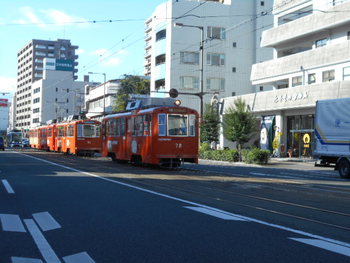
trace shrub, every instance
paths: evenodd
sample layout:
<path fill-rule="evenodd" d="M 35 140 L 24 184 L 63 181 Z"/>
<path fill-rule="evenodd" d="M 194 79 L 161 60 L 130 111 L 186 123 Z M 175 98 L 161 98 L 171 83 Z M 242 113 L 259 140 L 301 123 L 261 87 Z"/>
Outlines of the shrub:
<path fill-rule="evenodd" d="M 203 159 L 213 160 L 224 161 L 237 162 L 239 158 L 238 157 L 238 151 L 236 150 L 203 150 L 203 148 L 202 146 L 199 152 L 199 157 Z"/>
<path fill-rule="evenodd" d="M 254 148 L 250 150 L 242 150 L 242 153 L 243 161 L 247 163 L 266 164 L 267 164 L 270 155 L 270 151 L 266 150 L 262 150 L 258 148 Z"/>

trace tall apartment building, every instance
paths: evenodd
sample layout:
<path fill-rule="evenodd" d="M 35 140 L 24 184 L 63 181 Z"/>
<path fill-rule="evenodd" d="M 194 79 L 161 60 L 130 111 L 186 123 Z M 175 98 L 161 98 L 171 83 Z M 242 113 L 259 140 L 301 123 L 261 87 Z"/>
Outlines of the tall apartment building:
<path fill-rule="evenodd" d="M 18 62 L 17 81 L 15 122 L 14 126 L 18 129 L 29 129 L 31 122 L 32 110 L 33 110 L 32 106 L 33 100 L 31 96 L 32 92 L 32 83 L 43 78 L 43 58 L 51 58 L 71 60 L 75 68 L 78 64 L 77 60 L 78 56 L 75 55 L 75 51 L 78 47 L 71 44 L 70 40 L 60 39 L 55 41 L 45 40 L 39 40 L 33 39 L 18 52 L 17 56 Z M 71 78 L 76 79 L 78 78 L 74 73 Z M 73 72 L 76 73 L 78 69 L 74 69 Z"/>
<path fill-rule="evenodd" d="M 253 65 L 251 77 L 253 85 L 272 85 L 274 90 L 260 93 L 241 96 L 251 107 L 254 112 L 262 118 L 261 142 L 269 142 L 263 127 L 270 126 L 273 130 L 272 134 L 278 135 L 282 146 L 280 150 L 285 153 L 289 150 L 294 156 L 311 156 L 314 133 L 314 119 L 316 100 L 350 97 L 350 16 L 346 10 L 350 10 L 350 0 L 274 0 L 274 27 L 263 32 L 261 46 L 274 48 L 274 59 Z M 225 108 L 233 104 L 234 98 L 225 98 Z"/>
<path fill-rule="evenodd" d="M 244 94 L 267 89 L 262 84 L 255 88 L 250 81 L 250 76 L 252 64 L 272 58 L 272 50 L 259 48 L 261 31 L 272 25 L 272 15 L 268 12 L 272 6 L 272 0 L 263 1 L 229 0 L 213 1 L 182 0 L 178 1 L 168 1 L 158 6 L 150 18 L 145 21 L 145 75 L 151 75 L 151 96 L 168 96 L 169 89 L 175 89 L 182 93 L 195 93 L 204 92 L 209 94 L 204 95 L 204 103 L 208 103 L 215 93 L 220 98 L 228 96 Z M 192 95 L 179 95 L 183 105 L 200 110 L 200 99 Z"/>

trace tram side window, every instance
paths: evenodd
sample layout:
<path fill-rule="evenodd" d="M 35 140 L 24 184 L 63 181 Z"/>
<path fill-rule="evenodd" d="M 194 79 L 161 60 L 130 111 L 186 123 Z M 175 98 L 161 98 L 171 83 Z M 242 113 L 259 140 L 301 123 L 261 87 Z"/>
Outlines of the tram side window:
<path fill-rule="evenodd" d="M 58 131 L 57 136 L 60 137 L 64 137 L 64 127 L 63 126 L 59 126 L 58 129 Z"/>
<path fill-rule="evenodd" d="M 77 127 L 77 137 L 83 137 L 83 125 L 82 124 L 78 124 Z"/>
<path fill-rule="evenodd" d="M 48 137 L 52 137 L 52 128 L 48 128 Z"/>
<path fill-rule="evenodd" d="M 143 135 L 146 136 L 150 136 L 151 134 L 151 126 L 152 116 L 150 114 L 146 114 L 145 116 L 144 114 L 143 123 Z"/>
<path fill-rule="evenodd" d="M 166 114 L 159 114 L 158 117 L 158 135 L 161 136 L 166 136 Z"/>
<path fill-rule="evenodd" d="M 142 116 L 137 116 L 137 125 L 136 123 L 137 131 L 137 136 L 142 136 L 143 134 L 143 117 L 145 116 L 140 115 Z"/>
<path fill-rule="evenodd" d="M 84 124 L 83 127 L 83 132 L 82 137 L 92 138 L 95 137 L 99 137 L 100 135 L 100 125 L 92 125 Z M 79 137 L 79 132 L 78 135 Z"/>
<path fill-rule="evenodd" d="M 190 114 L 189 117 L 189 136 L 193 136 L 197 135 L 195 133 L 195 121 L 196 119 L 194 114 Z"/>
<path fill-rule="evenodd" d="M 169 113 L 168 118 L 168 135 L 171 136 L 184 136 L 188 135 L 188 129 L 187 125 L 188 121 L 188 116 L 186 115 L 170 115 Z"/>
<path fill-rule="evenodd" d="M 117 135 L 116 131 L 117 133 L 116 128 L 116 119 L 110 119 L 109 121 L 108 119 L 107 126 L 107 135 L 110 136 L 115 136 Z"/>
<path fill-rule="evenodd" d="M 135 136 L 137 135 L 137 117 L 132 117 L 132 135 Z"/>
<path fill-rule="evenodd" d="M 120 119 L 121 123 L 120 121 L 120 135 L 123 136 L 125 135 L 125 118 Z"/>
<path fill-rule="evenodd" d="M 74 135 L 74 126 L 73 125 L 69 125 L 68 127 L 67 125 L 67 137 L 73 137 Z"/>

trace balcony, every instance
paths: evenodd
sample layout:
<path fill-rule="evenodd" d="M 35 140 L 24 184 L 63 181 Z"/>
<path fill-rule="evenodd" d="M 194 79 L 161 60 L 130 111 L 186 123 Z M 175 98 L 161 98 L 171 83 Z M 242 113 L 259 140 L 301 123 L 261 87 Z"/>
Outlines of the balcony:
<path fill-rule="evenodd" d="M 308 51 L 272 60 L 260 63 L 253 65 L 251 75 L 251 80 L 253 83 L 253 85 L 264 83 L 264 80 L 275 77 L 283 78 L 283 75 L 295 73 L 300 71 L 301 66 L 306 70 L 313 69 L 311 68 L 321 67 L 337 63 L 345 62 L 350 60 L 350 41 L 346 41 L 337 44 L 329 45 L 325 46 Z"/>
<path fill-rule="evenodd" d="M 268 30 L 264 31 L 262 35 L 261 47 L 275 47 L 286 42 L 293 40 L 304 38 L 309 35 L 318 33 L 338 27 L 342 25 L 350 25 L 350 17 L 348 12 L 344 12 L 344 10 L 350 10 L 350 2 L 346 2 L 348 3 L 341 4 L 329 9 L 325 12 L 314 11 L 315 13 L 290 22 Z"/>

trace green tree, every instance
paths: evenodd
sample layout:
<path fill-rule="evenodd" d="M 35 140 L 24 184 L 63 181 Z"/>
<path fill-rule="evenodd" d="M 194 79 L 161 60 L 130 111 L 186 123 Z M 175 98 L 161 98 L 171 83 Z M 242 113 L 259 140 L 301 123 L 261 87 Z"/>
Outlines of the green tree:
<path fill-rule="evenodd" d="M 121 80 L 120 86 L 121 86 L 117 93 L 115 103 L 113 107 L 113 111 L 116 112 L 124 111 L 126 107 L 128 98 L 130 94 L 149 94 L 150 92 L 150 81 L 139 76 L 129 75 L 124 75 L 124 79 Z"/>
<path fill-rule="evenodd" d="M 201 142 L 206 142 L 210 143 L 214 142 L 218 142 L 219 138 L 219 134 L 220 122 L 216 107 L 214 107 L 210 104 L 206 104 L 205 106 L 205 110 L 203 116 L 203 120 L 201 126 Z"/>
<path fill-rule="evenodd" d="M 241 157 L 241 150 L 244 143 L 248 142 L 251 137 L 256 130 L 256 121 L 249 107 L 242 99 L 238 98 L 238 99 L 234 101 L 234 105 L 226 110 L 223 119 L 223 134 L 226 139 L 237 143 L 237 148 Z"/>

